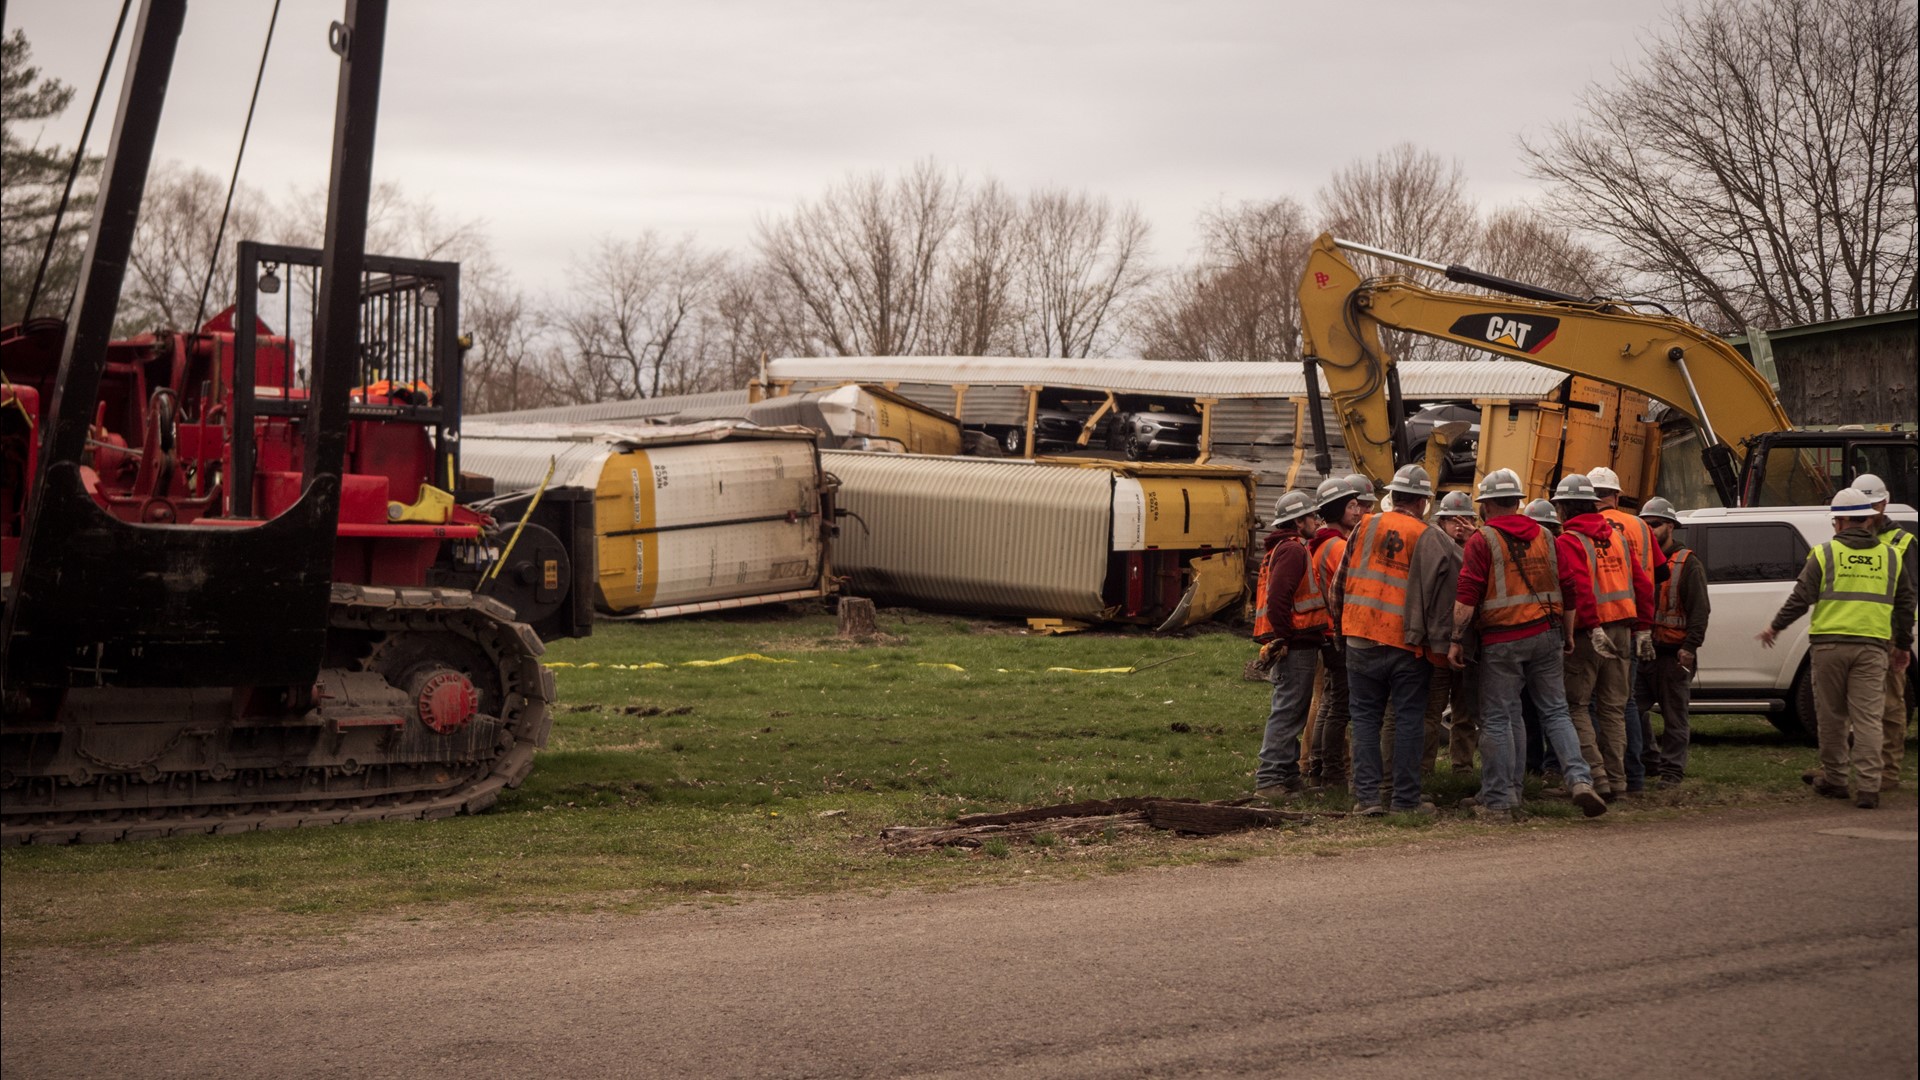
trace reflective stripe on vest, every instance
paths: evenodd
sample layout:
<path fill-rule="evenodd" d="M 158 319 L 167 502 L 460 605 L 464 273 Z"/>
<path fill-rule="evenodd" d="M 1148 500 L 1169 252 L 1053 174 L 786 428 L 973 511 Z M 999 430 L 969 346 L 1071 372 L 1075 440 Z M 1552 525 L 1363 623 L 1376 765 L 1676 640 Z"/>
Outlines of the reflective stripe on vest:
<path fill-rule="evenodd" d="M 1347 538 L 1336 536 L 1327 539 L 1312 555 L 1314 568 L 1323 587 L 1331 584 L 1337 574 L 1348 545 Z"/>
<path fill-rule="evenodd" d="M 1292 628 L 1294 632 L 1327 629 L 1330 625 L 1324 589 L 1313 559 L 1309 553 L 1304 574 L 1296 587 L 1292 600 Z M 1257 583 L 1259 602 L 1255 610 L 1253 633 L 1256 638 L 1277 634 L 1266 603 L 1273 564 L 1282 546 L 1295 540 L 1282 540 L 1271 548 L 1262 564 Z"/>
<path fill-rule="evenodd" d="M 1653 539 L 1650 526 L 1640 518 L 1615 508 L 1599 511 L 1619 536 L 1626 540 L 1626 549 L 1651 579 L 1654 571 Z"/>
<path fill-rule="evenodd" d="M 1658 586 L 1656 602 L 1654 635 L 1657 642 L 1668 645 L 1680 645 L 1687 635 L 1687 615 L 1678 586 L 1692 554 L 1691 549 L 1682 548 L 1668 560 L 1668 578 Z"/>
<path fill-rule="evenodd" d="M 1604 558 L 1592 538 L 1578 531 L 1569 531 L 1584 548 L 1599 624 L 1604 624 L 1634 619 L 1637 615 L 1630 564 L 1620 552 L 1619 545 L 1610 545 Z"/>
<path fill-rule="evenodd" d="M 1370 515 L 1350 542 L 1342 616 L 1342 633 L 1421 654 L 1421 646 L 1406 642 L 1406 611 L 1412 554 L 1428 526 L 1403 512 Z"/>
<path fill-rule="evenodd" d="M 1491 526 L 1483 526 L 1479 531 L 1488 546 L 1490 559 L 1486 593 L 1475 615 L 1475 625 L 1484 628 L 1518 628 L 1548 621 L 1559 605 L 1557 563 L 1552 536 L 1543 528 L 1530 542 L 1518 563 L 1510 558 L 1505 534 Z M 1555 586 L 1556 591 L 1550 593 L 1533 591 L 1528 578 Z"/>
<path fill-rule="evenodd" d="M 1821 568 L 1821 590 L 1814 606 L 1810 632 L 1815 635 L 1832 634 L 1888 640 L 1892 638 L 1892 613 L 1899 572 L 1898 555 L 1893 546 L 1881 541 L 1871 548 L 1859 549 L 1829 541 L 1814 549 L 1812 556 Z"/>

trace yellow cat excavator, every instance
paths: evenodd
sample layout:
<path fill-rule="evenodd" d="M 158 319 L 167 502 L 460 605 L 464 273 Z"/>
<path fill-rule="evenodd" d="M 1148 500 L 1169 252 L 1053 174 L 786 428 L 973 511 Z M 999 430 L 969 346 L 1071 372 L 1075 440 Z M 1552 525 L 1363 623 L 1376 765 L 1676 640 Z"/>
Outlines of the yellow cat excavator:
<path fill-rule="evenodd" d="M 1410 447 L 1393 358 L 1382 345 L 1382 329 L 1410 332 L 1557 369 L 1575 376 L 1574 387 L 1592 379 L 1629 392 L 1609 392 L 1622 413 L 1607 454 L 1618 454 L 1622 472 L 1646 477 L 1642 496 L 1651 495 L 1660 447 L 1658 433 L 1633 432 L 1638 394 L 1660 401 L 1691 420 L 1699 435 L 1706 477 L 1725 506 L 1823 501 L 1835 478 L 1877 468 L 1889 451 L 1903 476 L 1913 472 L 1916 434 L 1896 431 L 1795 431 L 1768 382 L 1727 342 L 1649 302 L 1583 298 L 1456 265 L 1446 265 L 1322 235 L 1311 250 L 1298 291 L 1309 397 L 1320 395 L 1316 369 L 1323 374 L 1350 454 L 1358 468 L 1381 482 L 1428 448 Z M 1492 439 L 1483 418 L 1478 471 L 1513 467 L 1537 496 L 1546 494 L 1562 472 L 1615 461 L 1574 461 L 1566 449 L 1564 406 L 1562 417 L 1532 426 L 1527 441 Z M 1365 278 L 1344 255 L 1347 251 L 1433 271 L 1456 283 L 1505 295 L 1494 296 L 1429 288 L 1397 275 Z M 1310 402 L 1317 447 L 1327 446 L 1319 401 Z"/>

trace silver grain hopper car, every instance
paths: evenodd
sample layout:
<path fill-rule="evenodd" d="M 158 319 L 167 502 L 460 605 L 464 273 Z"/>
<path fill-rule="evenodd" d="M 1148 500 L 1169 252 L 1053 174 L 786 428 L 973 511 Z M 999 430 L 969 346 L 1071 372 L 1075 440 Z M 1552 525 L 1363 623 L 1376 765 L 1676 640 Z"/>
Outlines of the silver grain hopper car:
<path fill-rule="evenodd" d="M 839 504 L 849 517 L 836 541 L 835 564 L 849 594 L 929 609 L 1086 622 L 1121 621 L 1172 629 L 1204 621 L 1243 597 L 1247 559 L 1254 524 L 1252 476 L 1247 470 L 1216 466 L 1073 459 L 1003 460 L 823 452 L 824 467 L 840 480 Z"/>
<path fill-rule="evenodd" d="M 833 487 L 822 470 L 813 430 L 718 421 L 684 425 L 567 425 L 478 421 L 467 424 L 462 439 L 462 469 L 493 477 L 497 492 L 539 489 L 552 466 L 546 493 L 590 493 L 595 543 L 593 576 L 597 609 L 612 617 L 646 619 L 822 596 L 830 592 L 829 539 L 832 528 Z"/>

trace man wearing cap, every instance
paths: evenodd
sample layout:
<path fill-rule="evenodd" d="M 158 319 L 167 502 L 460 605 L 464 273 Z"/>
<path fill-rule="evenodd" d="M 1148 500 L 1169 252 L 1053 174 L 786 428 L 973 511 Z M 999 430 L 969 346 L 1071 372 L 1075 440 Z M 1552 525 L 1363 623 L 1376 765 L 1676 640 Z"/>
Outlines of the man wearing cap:
<path fill-rule="evenodd" d="M 1478 667 L 1474 650 L 1467 649 L 1467 662 L 1463 667 L 1437 666 L 1431 683 L 1424 722 L 1423 773 L 1432 774 L 1443 737 L 1447 743 L 1451 768 L 1454 773 L 1464 773 L 1472 769 L 1474 756 L 1478 743 Z M 1478 524 L 1472 496 L 1462 491 L 1453 491 L 1443 496 L 1434 514 L 1434 522 L 1461 551 Z M 1442 726 L 1449 709 L 1451 714 L 1451 725 Z"/>
<path fill-rule="evenodd" d="M 1562 535 L 1556 539 L 1559 576 L 1569 609 L 1576 611 L 1580 629 L 1574 636 L 1575 650 L 1566 666 L 1566 693 L 1584 757 L 1594 773 L 1594 786 L 1609 801 L 1627 792 L 1625 704 L 1630 693 L 1629 660 L 1632 633 L 1639 625 L 1652 626 L 1652 588 L 1638 562 L 1631 558 L 1619 532 L 1599 512 L 1594 486 L 1586 475 L 1576 473 L 1562 479 L 1552 498 L 1564 520 Z"/>
<path fill-rule="evenodd" d="M 1344 646 L 1338 635 L 1330 634 L 1323 650 L 1320 705 L 1312 725 L 1314 743 L 1312 756 L 1321 770 L 1320 783 L 1330 789 L 1346 788 L 1349 783 L 1348 754 L 1348 688 Z M 1371 484 L 1363 481 L 1358 487 L 1347 476 L 1324 480 L 1317 489 L 1319 527 L 1308 544 L 1313 567 L 1322 587 L 1330 587 L 1345 554 L 1349 537 L 1375 501 Z"/>
<path fill-rule="evenodd" d="M 1790 596 L 1758 640 L 1771 649 L 1779 632 L 1812 609 L 1810 635 L 1821 774 L 1812 781 L 1815 792 L 1828 798 L 1847 799 L 1849 757 L 1853 773 L 1855 806 L 1864 809 L 1877 808 L 1883 767 L 1882 720 L 1888 668 L 1903 674 L 1910 660 L 1916 592 L 1894 547 L 1871 532 L 1877 514 L 1870 499 L 1852 487 L 1837 492 L 1830 506 L 1835 538 L 1813 549 Z"/>
<path fill-rule="evenodd" d="M 1300 533 L 1300 523 L 1310 515 L 1316 503 L 1305 492 L 1289 491 L 1278 499 L 1268 551 L 1259 575 L 1253 638 L 1262 645 L 1261 656 L 1271 662 L 1273 689 L 1255 780 L 1255 796 L 1272 800 L 1301 792 L 1305 786 L 1300 774 L 1300 741 L 1308 712 L 1320 650 L 1329 624 L 1325 596 Z"/>
<path fill-rule="evenodd" d="M 1465 644 L 1468 626 L 1478 633 L 1480 657 L 1482 785 L 1473 813 L 1487 820 L 1508 820 L 1519 807 L 1526 751 L 1520 718 L 1521 701 L 1530 702 L 1542 718 L 1541 727 L 1563 761 L 1573 800 L 1589 818 L 1604 813 L 1607 805 L 1594 786 L 1567 706 L 1563 666 L 1574 617 L 1562 600 L 1555 539 L 1533 518 L 1518 513 L 1524 492 L 1514 471 L 1502 468 L 1486 475 L 1479 487 L 1480 506 L 1487 522 L 1468 539 L 1456 588 L 1449 662 L 1457 669 L 1466 665 Z"/>
<path fill-rule="evenodd" d="M 1420 799 L 1421 724 L 1436 653 L 1443 656 L 1450 640 L 1454 545 L 1422 520 L 1433 494 L 1432 482 L 1424 468 L 1410 464 L 1397 471 L 1388 489 L 1394 496 L 1394 510 L 1369 516 L 1352 537 L 1332 590 L 1330 611 L 1347 648 L 1356 813 L 1379 814 L 1385 810 L 1433 813 L 1432 804 Z M 1396 728 L 1389 796 L 1382 796 L 1380 725 L 1389 708 L 1394 713 Z"/>
<path fill-rule="evenodd" d="M 1666 577 L 1666 558 L 1647 523 L 1619 507 L 1621 485 L 1617 473 L 1601 465 L 1589 471 L 1588 476 L 1595 489 L 1600 512 L 1621 536 L 1631 557 L 1645 574 L 1650 594 L 1640 599 L 1651 605 L 1653 592 Z M 1656 652 L 1651 626 L 1635 625 L 1632 640 L 1632 652 L 1628 662 L 1629 693 L 1625 708 L 1624 720 L 1627 736 L 1625 761 L 1627 793 L 1644 792 L 1647 775 L 1645 763 L 1655 752 L 1650 717 L 1638 706 L 1635 692 L 1640 666 L 1655 660 Z M 1636 589 L 1642 576 L 1635 574 Z"/>
<path fill-rule="evenodd" d="M 1898 788 L 1907 730 L 1907 674 L 1889 666 L 1882 717 L 1883 731 L 1883 768 L 1881 792 Z M 1869 527 L 1879 539 L 1893 547 L 1900 558 L 1902 570 L 1910 583 L 1920 583 L 1920 563 L 1913 558 L 1914 535 L 1894 523 L 1886 514 L 1890 495 L 1884 481 L 1875 474 L 1862 474 L 1855 479 L 1853 486 L 1875 507 L 1876 519 Z"/>
<path fill-rule="evenodd" d="M 1635 694 L 1641 718 L 1650 717 L 1653 705 L 1659 704 L 1663 725 L 1657 745 L 1648 745 L 1648 767 L 1666 787 L 1679 784 L 1684 779 L 1690 744 L 1690 696 L 1692 676 L 1697 669 L 1697 653 L 1708 629 L 1710 606 L 1705 570 L 1679 538 L 1677 514 L 1669 500 L 1657 497 L 1647 500 L 1640 512 L 1666 559 L 1666 573 L 1656 589 L 1654 626 L 1655 660 L 1638 666 Z"/>

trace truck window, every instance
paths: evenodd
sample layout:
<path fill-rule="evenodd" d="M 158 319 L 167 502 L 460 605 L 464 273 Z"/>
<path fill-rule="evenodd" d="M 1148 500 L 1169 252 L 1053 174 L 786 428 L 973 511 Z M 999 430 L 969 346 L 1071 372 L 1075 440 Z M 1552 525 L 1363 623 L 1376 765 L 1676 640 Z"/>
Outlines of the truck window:
<path fill-rule="evenodd" d="M 1809 548 L 1799 531 L 1790 525 L 1777 523 L 1720 524 L 1704 527 L 1696 522 L 1689 533 L 1699 538 L 1709 582 L 1791 581 L 1797 578 L 1809 553 Z"/>
<path fill-rule="evenodd" d="M 1843 447 L 1837 442 L 1831 446 L 1775 446 L 1766 452 L 1762 485 L 1750 505 L 1763 506 L 1802 506 L 1825 505 L 1844 483 L 1847 462 Z"/>
<path fill-rule="evenodd" d="M 1913 443 L 1897 444 L 1856 442 L 1849 447 L 1850 466 L 1849 478 L 1865 473 L 1872 473 L 1882 478 L 1887 485 L 1891 504 L 1920 505 L 1920 455 L 1920 446 Z"/>

